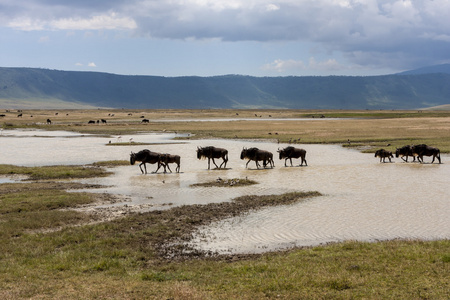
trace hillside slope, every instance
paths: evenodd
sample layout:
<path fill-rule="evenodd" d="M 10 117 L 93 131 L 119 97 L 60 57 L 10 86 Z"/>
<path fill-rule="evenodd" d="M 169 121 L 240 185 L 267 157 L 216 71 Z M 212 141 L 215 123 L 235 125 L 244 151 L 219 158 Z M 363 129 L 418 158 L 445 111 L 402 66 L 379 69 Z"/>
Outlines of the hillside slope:
<path fill-rule="evenodd" d="M 131 76 L 94 72 L 81 72 L 26 68 L 0 68 L 0 108 L 21 108 L 26 102 L 27 108 L 46 108 L 50 105 L 61 105 L 77 107 L 142 108 L 179 108 L 183 109 L 220 108 L 280 108 L 303 109 L 413 109 L 450 104 L 450 74 L 442 73 L 432 73 L 412 75 L 394 75 L 361 77 L 343 76 L 308 77 L 257 77 L 234 75 L 207 77 L 185 77 Z"/>

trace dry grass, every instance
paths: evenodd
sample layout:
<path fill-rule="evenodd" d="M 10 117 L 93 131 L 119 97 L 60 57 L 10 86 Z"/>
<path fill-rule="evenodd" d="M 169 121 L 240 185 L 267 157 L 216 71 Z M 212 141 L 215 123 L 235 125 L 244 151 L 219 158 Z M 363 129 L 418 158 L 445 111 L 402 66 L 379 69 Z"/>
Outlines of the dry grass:
<path fill-rule="evenodd" d="M 336 143 L 347 144 L 350 140 L 350 146 L 370 146 L 377 147 L 391 145 L 391 150 L 407 144 L 425 143 L 440 148 L 442 152 L 450 153 L 450 111 L 425 111 L 421 113 L 414 111 L 313 111 L 291 110 L 136 110 L 80 110 L 54 111 L 35 110 L 26 112 L 19 119 L 16 112 L 7 113 L 2 119 L 4 128 L 25 127 L 41 128 L 51 130 L 70 130 L 86 133 L 107 134 L 116 135 L 146 131 L 190 133 L 198 138 L 266 139 L 287 143 Z M 107 124 L 88 124 L 88 120 L 97 120 L 106 119 Z M 222 119 L 224 118 L 233 120 L 208 122 L 194 121 L 201 119 Z M 145 124 L 141 123 L 142 117 L 149 119 L 151 123 Z M 48 118 L 52 120 L 52 125 L 45 124 Z M 327 117 L 323 119 L 316 119 L 322 115 Z M 287 119 L 302 118 L 297 121 Z"/>

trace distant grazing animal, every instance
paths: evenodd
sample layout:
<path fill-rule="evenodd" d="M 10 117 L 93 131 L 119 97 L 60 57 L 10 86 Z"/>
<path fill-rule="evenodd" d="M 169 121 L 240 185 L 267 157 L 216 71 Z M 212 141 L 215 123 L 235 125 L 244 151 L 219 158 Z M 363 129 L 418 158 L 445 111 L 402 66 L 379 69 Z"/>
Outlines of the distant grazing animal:
<path fill-rule="evenodd" d="M 392 152 L 388 151 L 384 149 L 380 149 L 375 152 L 375 157 L 380 157 L 380 163 L 383 159 L 383 162 L 385 162 L 385 158 L 388 158 L 390 163 L 391 161 L 391 156 L 393 159 L 393 155 Z"/>
<path fill-rule="evenodd" d="M 89 119 L 88 124 L 94 124 L 97 123 L 93 120 L 90 120 Z"/>
<path fill-rule="evenodd" d="M 24 115 L 21 113 L 16 116 L 18 117 L 22 117 Z"/>
<path fill-rule="evenodd" d="M 306 166 L 307 166 L 307 162 L 305 158 L 306 156 L 306 150 L 289 146 L 287 148 L 281 149 L 278 150 L 279 154 L 279 159 L 285 159 L 285 166 L 287 166 L 286 164 L 288 159 L 290 160 L 291 166 L 293 166 L 292 162 L 292 158 L 301 158 L 301 162 L 300 166 L 302 166 L 304 161 Z"/>
<path fill-rule="evenodd" d="M 251 160 L 255 161 L 257 167 L 259 170 L 260 164 L 259 166 L 259 161 L 263 161 L 263 165 L 264 169 L 269 163 L 272 169 L 274 166 L 273 155 L 270 151 L 261 150 L 255 147 L 253 147 L 248 149 L 247 148 L 243 148 L 241 152 L 240 158 L 243 159 L 248 159 L 248 161 L 246 164 L 246 169 L 248 165 L 248 164 Z"/>
<path fill-rule="evenodd" d="M 408 158 L 409 156 L 413 157 L 413 161 L 415 161 L 415 156 L 413 155 L 412 148 L 414 146 L 408 145 L 407 145 L 400 148 L 397 148 L 395 154 L 396 158 L 400 157 L 400 158 L 406 162 L 408 162 Z M 406 158 L 406 159 L 404 158 L 405 156 Z"/>
<path fill-rule="evenodd" d="M 131 151 L 130 158 L 130 165 L 134 165 L 136 161 L 142 161 L 139 165 L 141 171 L 144 175 L 144 170 L 142 169 L 142 165 L 144 165 L 145 173 L 146 174 L 147 174 L 146 163 L 154 164 L 157 163 L 158 165 L 157 169 L 152 173 L 157 173 L 162 164 L 165 168 L 165 165 L 160 160 L 161 153 L 152 152 L 148 149 L 144 149 L 136 153 L 132 152 Z"/>
<path fill-rule="evenodd" d="M 141 123 L 149 123 L 149 120 L 147 119 L 143 119 L 142 118 Z"/>
<path fill-rule="evenodd" d="M 414 156 L 417 156 L 419 162 L 423 164 L 423 156 L 433 156 L 431 164 L 432 163 L 433 163 L 436 157 L 441 164 L 440 151 L 438 148 L 428 146 L 424 144 L 419 144 L 421 145 L 414 145 L 412 148 L 412 152 Z"/>
<path fill-rule="evenodd" d="M 169 170 L 172 174 L 172 172 L 169 166 L 169 163 L 175 163 L 177 164 L 176 171 L 178 174 L 180 170 L 180 156 L 178 155 L 165 154 L 161 154 L 160 157 L 160 161 L 162 165 L 163 163 L 164 169 L 164 173 L 166 173 L 166 165 Z"/>
<path fill-rule="evenodd" d="M 228 150 L 221 148 L 217 148 L 213 146 L 208 146 L 206 147 L 198 147 L 197 150 L 197 157 L 198 159 L 207 158 L 208 160 L 208 171 L 210 168 L 210 161 L 212 158 L 213 164 L 217 167 L 215 168 L 221 169 L 223 164 L 224 168 L 225 168 L 228 160 Z M 224 159 L 220 166 L 217 166 L 217 165 L 214 160 L 216 158 L 220 158 Z"/>
<path fill-rule="evenodd" d="M 47 124 L 51 124 L 52 123 L 50 119 L 47 119 Z"/>
<path fill-rule="evenodd" d="M 105 124 L 108 122 L 104 119 L 101 119 L 101 122 Z"/>

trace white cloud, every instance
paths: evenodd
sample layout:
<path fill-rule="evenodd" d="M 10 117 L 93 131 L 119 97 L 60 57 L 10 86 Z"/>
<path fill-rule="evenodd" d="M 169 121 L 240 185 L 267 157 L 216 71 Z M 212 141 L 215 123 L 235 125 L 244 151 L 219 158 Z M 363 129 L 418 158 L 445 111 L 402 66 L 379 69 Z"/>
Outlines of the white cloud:
<path fill-rule="evenodd" d="M 329 59 L 321 61 L 317 61 L 314 57 L 311 57 L 306 65 L 302 60 L 295 60 L 291 59 L 287 60 L 278 59 L 272 62 L 273 63 L 266 64 L 261 67 L 262 70 L 273 71 L 280 73 L 293 72 L 297 72 L 306 70 L 315 72 L 316 71 L 328 71 L 326 72 L 339 71 L 347 69 L 349 68 L 340 64 L 334 59 Z"/>
<path fill-rule="evenodd" d="M 253 41 L 268 43 L 283 41 L 307 42 L 331 53 L 341 52 L 351 63 L 355 53 L 364 53 L 368 64 L 374 63 L 391 64 L 390 56 L 397 56 L 399 65 L 430 61 L 448 60 L 450 55 L 450 0 L 444 0 L 301 0 L 173 0 L 167 1 L 145 0 L 105 0 L 93 1 L 81 0 L 77 1 L 55 0 L 1 0 L 0 24 L 18 30 L 60 30 L 71 31 L 122 30 L 132 32 L 134 37 L 150 37 L 154 39 L 190 40 L 194 41 L 213 39 L 232 42 Z M 280 61 L 271 63 L 273 68 L 281 69 L 294 67 L 299 68 L 301 64 L 297 61 Z M 328 68 L 334 63 L 328 61 Z"/>
<path fill-rule="evenodd" d="M 266 10 L 269 11 L 276 11 L 280 9 L 281 8 L 277 5 L 270 3 L 272 4 L 267 4 L 266 6 Z"/>
<path fill-rule="evenodd" d="M 39 19 L 34 20 L 27 18 L 22 18 L 14 19 L 8 23 L 8 27 L 20 30 L 27 31 L 50 30 L 129 30 L 136 29 L 137 26 L 135 21 L 131 18 L 127 17 L 120 17 L 114 13 L 109 14 L 98 15 L 88 18 L 74 17 L 64 18 L 60 18 L 48 21 L 44 21 Z"/>
<path fill-rule="evenodd" d="M 301 70 L 305 69 L 305 67 L 304 63 L 300 60 L 296 61 L 297 60 L 285 60 L 277 59 L 271 63 L 263 65 L 260 69 L 272 71 L 283 73 L 290 70 Z"/>
<path fill-rule="evenodd" d="M 126 17 L 119 17 L 114 13 L 107 15 L 97 15 L 90 18 L 65 18 L 52 21 L 48 25 L 51 29 L 64 30 L 126 30 L 135 29 L 137 26 L 133 19 Z"/>
<path fill-rule="evenodd" d="M 96 64 L 94 62 L 90 62 L 89 64 L 88 62 L 88 67 L 96 67 Z"/>

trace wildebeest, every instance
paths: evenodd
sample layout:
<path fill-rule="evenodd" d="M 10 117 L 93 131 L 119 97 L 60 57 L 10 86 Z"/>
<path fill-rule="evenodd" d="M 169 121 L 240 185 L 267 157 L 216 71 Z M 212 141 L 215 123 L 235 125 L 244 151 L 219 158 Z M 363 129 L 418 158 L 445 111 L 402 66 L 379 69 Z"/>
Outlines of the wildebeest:
<path fill-rule="evenodd" d="M 240 158 L 243 159 L 248 159 L 248 161 L 246 164 L 246 169 L 248 165 L 248 164 L 251 160 L 255 161 L 257 167 L 259 170 L 259 161 L 263 161 L 263 165 L 264 169 L 269 163 L 272 169 L 274 166 L 273 155 L 270 151 L 261 150 L 255 147 L 253 147 L 248 149 L 247 148 L 243 148 L 241 152 Z"/>
<path fill-rule="evenodd" d="M 401 148 L 397 148 L 395 154 L 397 158 L 400 157 L 406 162 L 408 161 L 408 157 L 411 156 L 413 157 L 413 161 L 415 161 L 415 156 L 413 155 L 412 148 L 414 146 L 408 145 L 402 147 Z M 405 156 L 406 158 L 406 159 L 404 158 Z"/>
<path fill-rule="evenodd" d="M 149 120 L 147 119 L 143 119 L 142 118 L 141 123 L 149 123 Z"/>
<path fill-rule="evenodd" d="M 159 160 L 160 158 L 160 162 L 163 164 L 164 168 L 164 172 L 166 172 L 166 165 L 169 170 L 172 174 L 172 172 L 169 166 L 169 163 L 175 163 L 177 164 L 176 171 L 178 174 L 180 170 L 180 156 L 178 155 L 165 154 L 161 154 Z"/>
<path fill-rule="evenodd" d="M 432 162 L 430 163 L 433 163 L 436 157 L 441 164 L 440 151 L 438 148 L 428 146 L 424 144 L 419 144 L 421 145 L 414 145 L 412 148 L 412 152 L 414 156 L 417 156 L 419 162 L 423 164 L 423 156 L 433 156 Z"/>
<path fill-rule="evenodd" d="M 51 124 L 52 123 L 50 119 L 47 119 L 47 124 Z"/>
<path fill-rule="evenodd" d="M 385 162 L 385 158 L 388 158 L 390 163 L 391 161 L 391 156 L 393 159 L 393 155 L 392 152 L 388 151 L 384 149 L 380 149 L 375 152 L 375 157 L 380 157 L 380 163 L 383 159 L 383 162 Z"/>
<path fill-rule="evenodd" d="M 93 120 L 90 120 L 89 119 L 88 124 L 94 124 L 97 123 Z"/>
<path fill-rule="evenodd" d="M 223 148 L 217 148 L 213 146 L 208 146 L 206 147 L 197 147 L 197 158 L 199 159 L 204 158 L 208 158 L 208 171 L 210 168 L 210 162 L 211 158 L 214 164 L 218 169 L 222 168 L 222 165 L 226 168 L 226 166 L 228 159 L 228 150 L 227 150 Z M 216 158 L 221 158 L 223 159 L 223 163 L 219 166 L 218 167 L 214 160 Z"/>
<path fill-rule="evenodd" d="M 144 174 L 142 167 L 144 164 L 145 174 L 147 174 L 146 163 L 154 164 L 157 163 L 158 165 L 157 169 L 152 173 L 157 173 L 162 164 L 165 168 L 165 164 L 162 163 L 160 159 L 161 154 L 159 153 L 153 152 L 147 149 L 145 149 L 136 153 L 132 152 L 131 151 L 130 158 L 130 165 L 134 165 L 136 161 L 142 161 L 139 165 L 141 172 Z"/>
<path fill-rule="evenodd" d="M 278 150 L 279 154 L 279 159 L 285 159 L 285 166 L 287 166 L 287 163 L 286 165 L 288 159 L 290 160 L 291 166 L 293 166 L 292 162 L 292 158 L 301 158 L 301 162 L 300 166 L 302 166 L 304 161 L 306 166 L 307 166 L 307 162 L 305 158 L 306 154 L 306 150 L 289 146 L 288 147 L 281 149 Z"/>
<path fill-rule="evenodd" d="M 105 124 L 108 122 L 104 119 L 101 119 L 101 122 Z"/>

